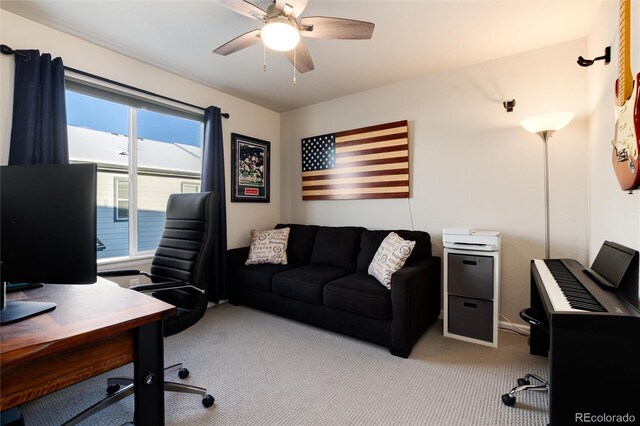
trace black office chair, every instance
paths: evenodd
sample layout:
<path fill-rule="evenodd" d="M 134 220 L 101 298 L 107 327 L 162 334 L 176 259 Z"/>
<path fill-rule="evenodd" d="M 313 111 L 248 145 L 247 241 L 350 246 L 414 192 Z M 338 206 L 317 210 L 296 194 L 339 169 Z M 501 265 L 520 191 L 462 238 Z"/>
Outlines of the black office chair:
<path fill-rule="evenodd" d="M 526 374 L 525 376 L 517 380 L 517 386 L 511 389 L 509 393 L 502 395 L 501 399 L 504 404 L 508 406 L 513 406 L 516 401 L 516 394 L 523 391 L 549 391 L 549 382 L 535 374 Z M 540 330 L 544 330 L 548 335 L 548 326 L 531 315 L 531 308 L 520 310 L 519 316 L 531 325 L 533 331 L 534 327 Z M 531 383 L 532 379 L 536 381 L 536 385 Z"/>
<path fill-rule="evenodd" d="M 151 263 L 150 273 L 133 270 L 107 271 L 98 274 L 103 277 L 110 277 L 143 275 L 151 280 L 153 284 L 134 286 L 133 290 L 149 293 L 153 296 L 177 307 L 177 314 L 163 320 L 163 332 L 165 337 L 178 333 L 195 324 L 204 314 L 208 305 L 207 289 L 212 280 L 211 260 L 213 241 L 216 237 L 215 228 L 219 198 L 216 193 L 206 192 L 189 194 L 172 194 L 169 198 L 167 205 L 165 226 L 162 237 Z M 108 379 L 107 397 L 67 421 L 64 425 L 73 425 L 120 400 L 134 393 L 133 378 L 116 377 Z M 204 388 L 165 381 L 163 390 L 168 391 L 198 394 L 203 397 L 202 404 L 207 408 L 213 405 L 215 400 Z M 165 375 L 177 371 L 181 379 L 187 378 L 190 372 L 179 363 L 165 368 Z"/>

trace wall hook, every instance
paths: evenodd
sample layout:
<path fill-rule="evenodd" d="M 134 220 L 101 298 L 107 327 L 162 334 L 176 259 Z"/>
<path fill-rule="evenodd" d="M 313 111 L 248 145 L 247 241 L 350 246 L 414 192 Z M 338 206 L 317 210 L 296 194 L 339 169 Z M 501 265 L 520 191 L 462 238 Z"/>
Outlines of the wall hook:
<path fill-rule="evenodd" d="M 503 105 L 507 112 L 512 112 L 516 104 L 515 98 L 511 100 L 505 101 L 504 100 Z"/>
<path fill-rule="evenodd" d="M 587 67 L 593 65 L 595 61 L 601 60 L 605 60 L 605 65 L 610 63 L 611 55 L 611 46 L 607 46 L 605 49 L 605 53 L 603 56 L 597 57 L 593 59 L 586 59 L 581 56 L 580 55 L 577 61 L 578 64 L 583 67 Z"/>

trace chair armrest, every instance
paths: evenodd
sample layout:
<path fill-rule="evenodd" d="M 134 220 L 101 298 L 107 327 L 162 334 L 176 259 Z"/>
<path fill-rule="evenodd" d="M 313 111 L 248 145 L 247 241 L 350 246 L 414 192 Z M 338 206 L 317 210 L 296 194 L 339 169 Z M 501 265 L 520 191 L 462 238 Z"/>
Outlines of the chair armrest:
<path fill-rule="evenodd" d="M 440 257 L 433 256 L 428 259 L 422 260 L 402 268 L 392 275 L 391 288 L 392 315 L 391 334 L 391 352 L 399 356 L 408 357 L 414 344 L 432 322 L 436 319 L 440 312 L 441 276 L 441 261 Z"/>
<path fill-rule="evenodd" d="M 183 281 L 171 281 L 167 282 L 154 284 L 146 284 L 129 287 L 130 290 L 134 290 L 140 292 L 150 292 L 167 290 L 182 289 L 187 289 L 194 290 L 199 293 L 204 294 L 205 290 L 190 284 L 186 283 Z"/>
<path fill-rule="evenodd" d="M 102 271 L 97 273 L 98 276 L 103 277 L 116 277 L 129 276 L 142 275 L 151 278 L 151 275 L 143 271 L 137 270 L 120 270 Z"/>

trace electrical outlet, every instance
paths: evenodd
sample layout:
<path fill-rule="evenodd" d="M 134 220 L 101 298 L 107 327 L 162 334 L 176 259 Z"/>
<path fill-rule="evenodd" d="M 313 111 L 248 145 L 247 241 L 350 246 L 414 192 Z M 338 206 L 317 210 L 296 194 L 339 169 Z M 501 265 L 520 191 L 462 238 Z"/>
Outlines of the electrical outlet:
<path fill-rule="evenodd" d="M 139 278 L 133 278 L 131 279 L 130 280 L 130 284 L 129 282 L 130 286 L 140 285 L 139 284 Z"/>

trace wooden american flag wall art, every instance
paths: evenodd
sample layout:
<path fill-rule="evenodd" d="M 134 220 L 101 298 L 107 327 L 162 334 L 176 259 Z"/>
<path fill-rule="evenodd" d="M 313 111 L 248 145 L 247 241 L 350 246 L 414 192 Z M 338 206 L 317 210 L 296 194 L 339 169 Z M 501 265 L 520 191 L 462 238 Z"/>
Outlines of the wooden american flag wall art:
<path fill-rule="evenodd" d="M 409 180 L 409 158 L 408 121 L 405 120 L 302 139 L 302 200 L 397 198 L 408 198 L 410 189 Z"/>

